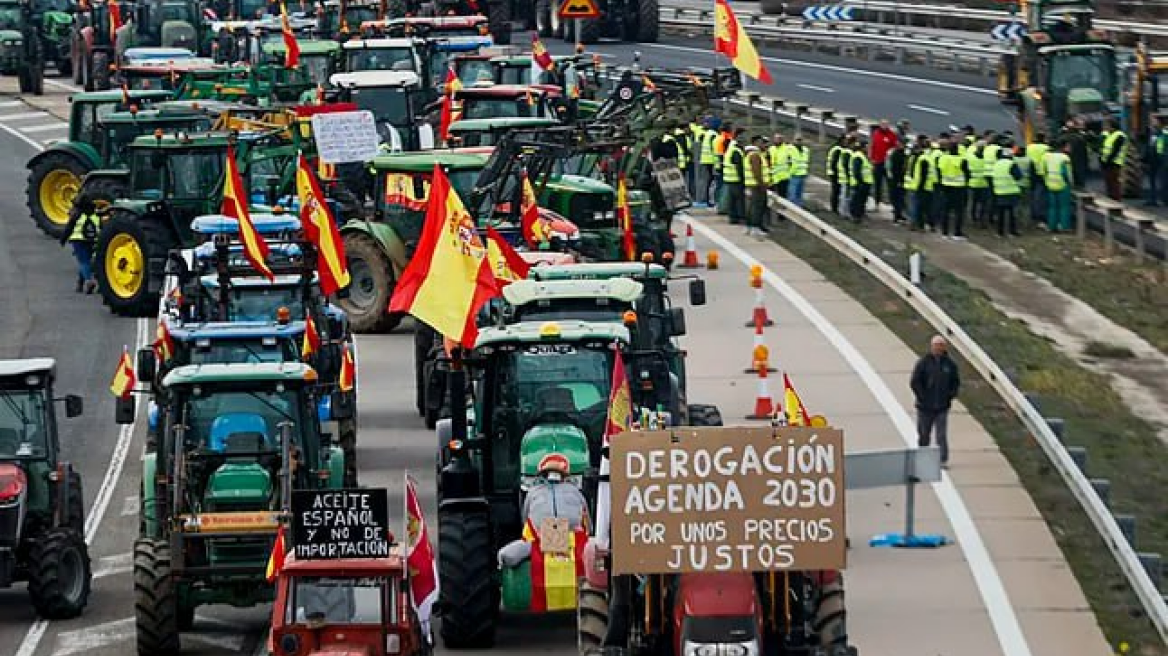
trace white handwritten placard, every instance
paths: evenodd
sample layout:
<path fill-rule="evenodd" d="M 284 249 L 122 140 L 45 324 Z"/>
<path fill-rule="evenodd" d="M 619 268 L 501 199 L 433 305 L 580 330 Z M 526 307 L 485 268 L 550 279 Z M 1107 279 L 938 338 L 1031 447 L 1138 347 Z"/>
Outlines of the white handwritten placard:
<path fill-rule="evenodd" d="M 313 134 L 319 156 L 327 163 L 336 164 L 371 161 L 377 154 L 380 140 L 372 112 L 365 110 L 360 111 L 320 113 L 312 116 Z"/>

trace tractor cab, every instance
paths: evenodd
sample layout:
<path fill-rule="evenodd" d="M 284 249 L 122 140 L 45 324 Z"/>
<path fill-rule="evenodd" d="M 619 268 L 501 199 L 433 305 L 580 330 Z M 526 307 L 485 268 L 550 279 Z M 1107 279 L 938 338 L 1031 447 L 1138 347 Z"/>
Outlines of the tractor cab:
<path fill-rule="evenodd" d="M 550 127 L 559 124 L 558 120 L 545 117 L 503 117 L 505 118 L 463 119 L 453 121 L 449 127 L 450 139 L 461 147 L 492 147 L 498 143 L 504 133 L 514 129 L 534 129 Z"/>
<path fill-rule="evenodd" d="M 344 58 L 344 68 L 345 72 L 378 71 L 409 72 L 421 78 L 425 72 L 422 49 L 424 41 L 408 38 L 374 38 L 372 39 L 353 39 L 342 43 Z"/>
<path fill-rule="evenodd" d="M 310 39 L 298 40 L 299 54 L 299 67 L 308 82 L 314 85 L 328 85 L 333 74 L 339 72 L 341 47 L 337 42 L 329 40 Z M 286 47 L 282 41 L 264 44 L 263 49 L 266 59 L 271 65 L 283 67 L 286 54 Z"/>
<path fill-rule="evenodd" d="M 200 49 L 200 40 L 204 18 L 199 4 L 188 0 L 147 0 L 131 5 L 133 31 L 127 42 L 135 46 L 141 46 L 184 49 L 197 53 Z"/>
<path fill-rule="evenodd" d="M 211 58 L 190 58 L 170 60 L 141 60 L 128 62 L 118 68 L 119 82 L 131 90 L 153 90 L 157 89 L 172 91 L 178 89 L 184 77 L 190 72 L 202 69 L 213 69 L 217 66 Z"/>
<path fill-rule="evenodd" d="M 38 613 L 50 620 L 80 616 L 88 601 L 91 578 L 89 559 L 84 537 L 84 509 L 80 475 L 61 459 L 59 432 L 54 403 L 63 399 L 67 418 L 82 415 L 82 399 L 72 394 L 56 400 L 53 394 L 57 363 L 49 357 L 20 360 L 0 360 L 0 590 L 20 581 L 27 581 L 30 598 Z"/>
<path fill-rule="evenodd" d="M 382 142 L 393 152 L 423 150 L 435 147 L 434 128 L 426 121 L 423 113 L 426 97 L 417 74 L 410 71 L 364 70 L 358 72 L 338 73 L 331 76 L 330 84 L 337 89 L 337 99 L 342 102 L 353 102 L 360 110 L 367 110 L 373 113 Z"/>
<path fill-rule="evenodd" d="M 536 118 L 557 120 L 557 114 L 552 105 L 552 100 L 559 97 L 558 93 L 542 87 L 522 85 L 510 85 L 495 84 L 488 86 L 467 86 L 455 91 L 453 95 L 453 101 L 461 105 L 460 118 L 464 120 L 471 119 L 516 118 Z"/>
<path fill-rule="evenodd" d="M 126 157 L 129 145 L 138 137 L 145 135 L 152 135 L 159 131 L 165 134 L 175 134 L 179 132 L 194 133 L 207 131 L 212 128 L 215 118 L 212 113 L 198 109 L 178 107 L 160 107 L 140 110 L 133 106 L 130 111 L 110 113 L 98 121 L 102 129 L 99 149 L 102 160 L 110 167 L 122 167 L 128 164 Z"/>

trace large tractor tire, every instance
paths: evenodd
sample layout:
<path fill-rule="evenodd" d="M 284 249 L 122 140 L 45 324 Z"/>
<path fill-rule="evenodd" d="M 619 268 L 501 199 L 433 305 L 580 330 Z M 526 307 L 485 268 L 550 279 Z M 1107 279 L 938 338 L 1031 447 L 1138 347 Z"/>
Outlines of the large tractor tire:
<path fill-rule="evenodd" d="M 637 29 L 634 37 L 636 42 L 643 43 L 656 43 L 659 38 L 660 30 L 659 25 L 660 13 L 659 0 L 638 0 L 638 18 Z"/>
<path fill-rule="evenodd" d="M 696 404 L 691 404 L 687 407 L 690 419 L 690 425 L 700 427 L 723 426 L 723 419 L 718 408 L 714 405 Z"/>
<path fill-rule="evenodd" d="M 601 647 L 608 628 L 609 608 L 609 601 L 607 592 L 593 587 L 585 581 L 581 583 L 578 593 L 577 614 L 577 630 L 578 654 L 584 654 Z"/>
<path fill-rule="evenodd" d="M 44 62 L 35 62 L 30 68 L 30 78 L 31 92 L 36 96 L 44 96 Z"/>
<path fill-rule="evenodd" d="M 137 637 L 137 648 L 139 656 L 167 656 L 180 653 L 180 627 L 177 589 L 171 574 L 171 556 L 169 547 L 164 541 L 140 538 L 134 543 L 133 562 L 135 617 Z"/>
<path fill-rule="evenodd" d="M 835 579 L 825 585 L 820 589 L 812 625 L 813 630 L 818 638 L 818 644 L 824 647 L 845 646 L 849 643 L 846 624 L 846 608 L 842 574 L 837 574 Z"/>
<path fill-rule="evenodd" d="M 53 238 L 59 239 L 64 235 L 75 199 L 81 188 L 83 178 L 89 170 L 88 166 L 73 155 L 63 151 L 45 153 L 30 170 L 26 187 L 26 204 L 33 220 L 41 231 Z"/>
<path fill-rule="evenodd" d="M 597 43 L 602 35 L 603 29 L 603 23 L 597 19 L 582 19 L 580 26 L 579 42 L 583 44 L 593 44 Z"/>
<path fill-rule="evenodd" d="M 41 617 L 52 620 L 77 618 L 87 605 L 92 583 L 91 561 L 82 533 L 68 528 L 55 528 L 33 541 L 28 557 L 29 580 L 28 589 L 32 604 Z"/>
<path fill-rule="evenodd" d="M 495 0 L 488 3 L 488 20 L 489 30 L 496 45 L 510 45 L 512 38 L 512 29 L 511 0 Z"/>
<path fill-rule="evenodd" d="M 426 379 L 424 365 L 428 359 L 434 343 L 433 331 L 430 327 L 420 322 L 415 321 L 414 340 L 414 360 L 416 395 L 416 405 L 419 415 L 425 418 L 426 410 Z"/>
<path fill-rule="evenodd" d="M 100 91 L 109 90 L 111 86 L 110 54 L 106 52 L 95 52 L 92 56 L 91 70 L 90 75 L 92 82 L 92 90 Z"/>
<path fill-rule="evenodd" d="M 32 80 L 30 67 L 26 66 L 22 66 L 17 70 L 18 85 L 20 93 L 32 93 Z"/>
<path fill-rule="evenodd" d="M 1132 141 L 1128 138 L 1126 149 L 1125 161 L 1122 171 L 1122 188 L 1124 197 L 1131 198 L 1139 198 L 1143 196 L 1145 191 L 1145 171 L 1144 164 L 1139 148 L 1133 145 Z"/>
<path fill-rule="evenodd" d="M 553 33 L 553 28 L 552 21 L 557 12 L 558 7 L 553 7 L 550 0 L 536 0 L 535 7 L 535 17 L 536 31 L 540 37 L 546 38 L 560 35 Z"/>
<path fill-rule="evenodd" d="M 455 510 L 439 514 L 439 564 L 441 621 L 440 634 L 446 649 L 466 649 L 489 648 L 494 645 L 500 598 L 494 577 L 496 568 L 495 555 L 496 551 L 492 543 L 492 530 L 487 512 L 467 512 Z"/>
<path fill-rule="evenodd" d="M 104 302 L 115 315 L 143 317 L 155 315 L 158 309 L 159 291 L 150 291 L 149 259 L 164 257 L 173 245 L 173 241 L 166 229 L 149 219 L 143 219 L 127 212 L 115 211 L 99 233 L 95 251 L 95 273 Z"/>
<path fill-rule="evenodd" d="M 344 236 L 345 249 L 351 278 L 348 298 L 338 299 L 337 303 L 347 314 L 353 331 L 360 334 L 389 332 L 399 325 L 401 317 L 388 314 L 387 310 L 395 282 L 390 261 L 372 237 L 361 233 L 351 233 Z"/>
<path fill-rule="evenodd" d="M 85 517 L 82 481 L 79 473 L 72 470 L 69 474 L 69 497 L 66 504 L 66 526 L 80 534 L 84 535 L 84 525 Z M 59 495 L 63 487 L 59 485 L 53 485 L 53 501 L 54 507 L 59 507 L 61 503 Z"/>

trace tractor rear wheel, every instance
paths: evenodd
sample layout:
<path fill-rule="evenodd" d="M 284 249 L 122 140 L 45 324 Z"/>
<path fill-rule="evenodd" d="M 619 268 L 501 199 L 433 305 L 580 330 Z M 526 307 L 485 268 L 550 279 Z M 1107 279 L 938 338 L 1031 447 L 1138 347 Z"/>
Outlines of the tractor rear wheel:
<path fill-rule="evenodd" d="M 691 426 L 723 426 L 723 420 L 719 410 L 716 406 L 703 404 L 689 404 L 688 409 Z"/>
<path fill-rule="evenodd" d="M 47 153 L 36 162 L 29 172 L 26 188 L 26 204 L 32 218 L 40 230 L 51 237 L 58 239 L 64 236 L 70 217 L 74 202 L 82 186 L 82 181 L 89 168 L 75 156 L 62 151 Z"/>
<path fill-rule="evenodd" d="M 163 541 L 146 538 L 135 540 L 133 568 L 135 601 L 135 619 L 137 634 L 137 648 L 139 656 L 161 656 L 180 653 L 180 617 L 176 586 L 171 574 L 171 556 L 169 546 Z"/>
<path fill-rule="evenodd" d="M 638 0 L 638 16 L 637 29 L 634 36 L 637 43 L 656 43 L 659 38 L 659 23 L 660 15 L 659 0 Z"/>
<path fill-rule="evenodd" d="M 91 75 L 93 90 L 102 91 L 110 89 L 111 85 L 110 56 L 105 52 L 97 52 L 92 55 L 92 60 Z"/>
<path fill-rule="evenodd" d="M 579 30 L 579 42 L 582 44 L 593 44 L 599 41 L 603 31 L 603 24 L 601 19 L 581 19 Z"/>
<path fill-rule="evenodd" d="M 18 84 L 20 93 L 30 93 L 32 90 L 31 71 L 29 66 L 22 66 L 17 70 Z"/>
<path fill-rule="evenodd" d="M 158 312 L 159 290 L 150 291 L 150 260 L 164 257 L 175 243 L 166 230 L 153 219 L 116 210 L 99 233 L 95 251 L 95 273 L 104 302 L 114 314 L 122 316 L 150 316 Z"/>
<path fill-rule="evenodd" d="M 32 542 L 28 566 L 29 575 L 28 590 L 33 606 L 42 617 L 51 620 L 75 618 L 81 614 L 88 602 L 92 581 L 91 562 L 82 533 L 68 528 L 53 528 Z"/>
<path fill-rule="evenodd" d="M 511 0 L 492 0 L 488 5 L 488 20 L 489 30 L 496 45 L 510 45 L 512 38 L 512 22 Z"/>
<path fill-rule="evenodd" d="M 43 62 L 37 62 L 30 67 L 30 76 L 31 92 L 36 96 L 44 96 L 44 66 Z"/>
<path fill-rule="evenodd" d="M 440 633 L 447 649 L 488 648 L 493 647 L 499 608 L 499 595 L 494 578 L 496 567 L 494 556 L 496 552 L 492 544 L 492 530 L 487 512 L 470 512 L 454 510 L 439 514 L 439 570 L 442 617 Z"/>
<path fill-rule="evenodd" d="M 824 585 L 819 591 L 815 614 L 812 625 L 813 630 L 818 638 L 818 644 L 825 647 L 844 646 L 848 645 L 848 637 L 846 625 L 846 609 L 842 574 L 837 574 L 835 579 Z"/>
<path fill-rule="evenodd" d="M 84 503 L 81 477 L 78 472 L 72 471 L 69 474 L 69 486 L 70 495 L 66 502 L 67 512 L 66 526 L 80 534 L 84 534 Z M 54 506 L 60 506 L 59 493 L 62 487 L 54 485 Z"/>
<path fill-rule="evenodd" d="M 387 310 L 395 282 L 389 260 L 372 237 L 362 233 L 351 233 L 344 236 L 344 243 L 351 280 L 348 297 L 337 301 L 338 305 L 348 314 L 352 330 L 357 333 L 379 333 L 391 331 L 400 323 L 401 317 L 388 314 Z"/>
<path fill-rule="evenodd" d="M 600 648 L 602 644 L 608 628 L 609 604 L 607 592 L 593 587 L 586 582 L 582 582 L 578 593 L 577 616 L 577 629 L 578 653 L 585 654 L 588 650 Z"/>

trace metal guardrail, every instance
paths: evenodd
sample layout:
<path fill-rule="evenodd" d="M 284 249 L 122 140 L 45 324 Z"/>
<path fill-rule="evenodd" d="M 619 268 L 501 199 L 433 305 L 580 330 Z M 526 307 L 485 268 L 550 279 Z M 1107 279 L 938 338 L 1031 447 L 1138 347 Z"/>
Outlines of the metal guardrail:
<path fill-rule="evenodd" d="M 839 26 L 833 29 L 815 29 L 802 27 L 786 26 L 782 18 L 754 14 L 743 16 L 741 20 L 752 38 L 761 42 L 808 43 L 814 52 L 824 43 L 840 48 L 863 49 L 870 60 L 882 55 L 898 63 L 905 63 L 906 57 L 916 56 L 930 66 L 945 66 L 956 69 L 972 65 L 982 76 L 994 72 L 1001 55 L 1016 53 L 1015 47 L 981 42 L 963 41 L 928 33 L 885 34 L 855 27 Z M 711 10 L 676 7 L 661 9 L 660 23 L 663 27 L 712 33 L 716 18 Z"/>
<path fill-rule="evenodd" d="M 1045 419 L 986 352 L 922 290 L 912 284 L 902 275 L 882 259 L 816 216 L 772 194 L 771 206 L 793 222 L 819 238 L 835 250 L 866 270 L 889 289 L 899 296 L 936 329 L 944 334 L 954 346 L 983 377 L 1030 431 L 1100 534 L 1140 601 L 1163 641 L 1168 642 L 1168 605 L 1122 532 L 1116 521 L 1082 471 L 1078 468 Z"/>

